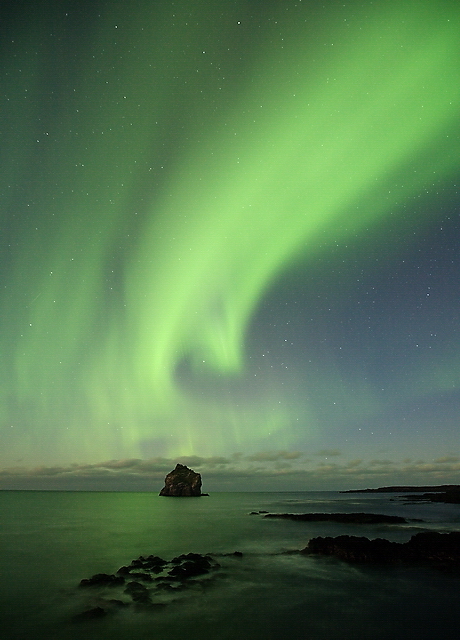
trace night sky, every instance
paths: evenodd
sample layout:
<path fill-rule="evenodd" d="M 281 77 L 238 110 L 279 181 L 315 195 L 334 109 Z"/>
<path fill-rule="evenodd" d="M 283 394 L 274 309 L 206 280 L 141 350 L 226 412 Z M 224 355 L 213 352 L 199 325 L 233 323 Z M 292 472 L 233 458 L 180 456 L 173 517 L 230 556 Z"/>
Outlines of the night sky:
<path fill-rule="evenodd" d="M 181 461 L 203 474 L 204 490 L 293 490 L 342 489 L 393 484 L 460 483 L 460 139 L 460 7 L 457 1 L 307 1 L 303 0 L 47 1 L 16 1 L 0 9 L 0 155 L 0 488 L 158 490 L 165 474 Z"/>

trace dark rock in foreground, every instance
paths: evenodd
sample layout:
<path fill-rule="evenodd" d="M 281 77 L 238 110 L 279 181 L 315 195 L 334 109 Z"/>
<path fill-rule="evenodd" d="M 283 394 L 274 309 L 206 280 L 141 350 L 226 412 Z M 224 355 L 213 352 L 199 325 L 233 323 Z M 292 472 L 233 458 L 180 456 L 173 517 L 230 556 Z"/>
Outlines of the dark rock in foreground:
<path fill-rule="evenodd" d="M 328 521 L 341 523 L 368 524 L 403 524 L 407 523 L 406 519 L 399 516 L 368 513 L 309 513 L 305 514 L 287 513 L 270 513 L 264 516 L 266 518 L 278 518 L 309 522 Z"/>
<path fill-rule="evenodd" d="M 104 586 L 109 586 L 113 587 L 118 586 L 124 583 L 124 579 L 122 576 L 118 576 L 102 573 L 100 574 L 95 574 L 90 578 L 81 580 L 80 585 L 82 587 L 90 587 L 95 586 L 99 587 Z"/>
<path fill-rule="evenodd" d="M 379 538 L 371 540 L 365 537 L 350 536 L 346 535 L 335 537 L 318 537 L 311 539 L 302 553 L 327 555 L 336 557 L 347 562 L 379 564 L 410 563 L 428 563 L 437 566 L 446 566 L 460 568 L 460 532 L 443 533 L 433 532 L 422 532 L 415 535 L 406 543 L 398 543 Z"/>
<path fill-rule="evenodd" d="M 201 492 L 201 487 L 202 483 L 200 474 L 195 472 L 184 465 L 178 463 L 173 471 L 170 472 L 165 478 L 165 485 L 160 492 L 159 496 L 184 497 L 193 497 L 203 495 Z"/>
<path fill-rule="evenodd" d="M 204 554 L 192 553 L 182 554 L 168 561 L 154 555 L 142 556 L 123 566 L 114 574 L 97 574 L 80 582 L 90 597 L 85 609 L 71 618 L 73 622 L 87 622 L 103 618 L 108 614 L 117 614 L 124 609 L 131 611 L 157 611 L 180 599 L 200 595 L 216 581 L 218 575 L 225 577 L 226 572 L 219 572 L 221 565 L 215 560 L 216 556 L 242 561 L 243 553 L 236 551 L 232 553 Z M 379 538 L 371 540 L 365 537 L 344 535 L 336 537 L 318 537 L 311 539 L 305 549 L 281 553 L 332 556 L 347 562 L 388 566 L 400 564 L 424 564 L 430 567 L 460 571 L 460 532 L 444 533 L 427 531 L 416 534 L 407 543 L 399 543 Z M 309 516 L 344 516 L 372 516 L 377 514 L 305 514 Z M 303 514 L 269 514 L 285 516 Z"/>
<path fill-rule="evenodd" d="M 91 595 L 90 603 L 97 599 L 97 606 L 84 610 L 71 618 L 75 622 L 99 618 L 123 608 L 133 605 L 137 608 L 153 610 L 167 605 L 162 599 L 165 595 L 170 597 L 189 589 L 198 589 L 203 588 L 209 583 L 220 568 L 220 564 L 209 554 L 188 553 L 180 555 L 168 561 L 154 555 L 145 557 L 141 556 L 130 563 L 119 568 L 115 574 L 109 574 L 101 573 L 80 581 L 79 586 L 87 589 Z M 112 595 L 115 590 L 120 599 L 106 599 L 105 595 L 109 590 Z M 239 552 L 229 555 L 242 556 Z"/>
<path fill-rule="evenodd" d="M 132 598 L 133 602 L 144 604 L 151 604 L 150 594 L 148 590 L 144 585 L 137 581 L 130 581 L 127 585 L 124 592 Z"/>

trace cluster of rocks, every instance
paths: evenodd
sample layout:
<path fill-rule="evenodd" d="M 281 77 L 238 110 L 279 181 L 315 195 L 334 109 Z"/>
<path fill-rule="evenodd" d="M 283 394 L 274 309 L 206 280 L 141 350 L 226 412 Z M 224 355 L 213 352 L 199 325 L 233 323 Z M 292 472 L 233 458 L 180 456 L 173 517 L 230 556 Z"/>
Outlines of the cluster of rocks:
<path fill-rule="evenodd" d="M 416 533 L 407 543 L 399 543 L 380 538 L 370 540 L 365 537 L 343 535 L 335 537 L 320 537 L 312 538 L 302 552 L 308 554 L 318 554 L 335 557 L 353 563 L 390 564 L 401 563 L 427 563 L 433 566 L 440 567 L 460 568 L 460 532 L 441 533 L 432 531 Z"/>
<path fill-rule="evenodd" d="M 134 560 L 128 565 L 120 567 L 115 574 L 100 573 L 80 581 L 80 588 L 89 589 L 98 594 L 97 606 L 92 607 L 74 616 L 73 620 L 78 621 L 103 617 L 117 609 L 134 604 L 152 608 L 165 606 L 165 602 L 161 600 L 161 595 L 167 593 L 174 593 L 198 585 L 203 586 L 203 577 L 215 572 L 220 566 L 211 555 L 204 555 L 196 553 L 181 554 L 168 562 L 156 555 L 142 556 Z M 103 594 L 110 590 L 120 592 L 120 598 L 104 598 Z M 237 552 L 228 555 L 242 555 Z"/>
<path fill-rule="evenodd" d="M 316 537 L 311 539 L 308 544 L 300 553 L 333 556 L 344 561 L 356 563 L 384 564 L 407 563 L 421 563 L 440 568 L 460 569 L 460 532 L 443 533 L 432 531 L 425 531 L 414 535 L 407 543 L 399 543 L 380 538 L 373 539 L 350 535 L 341 535 L 334 537 Z M 286 519 L 303 522 L 334 522 L 348 524 L 368 525 L 381 524 L 397 525 L 411 522 L 424 522 L 420 520 L 409 520 L 400 516 L 369 513 L 269 513 L 265 511 L 253 511 L 250 515 L 261 515 L 266 518 L 277 519 Z M 434 502 L 438 495 L 442 501 L 442 494 L 435 493 Z M 420 494 L 420 499 L 424 498 L 427 494 Z"/>

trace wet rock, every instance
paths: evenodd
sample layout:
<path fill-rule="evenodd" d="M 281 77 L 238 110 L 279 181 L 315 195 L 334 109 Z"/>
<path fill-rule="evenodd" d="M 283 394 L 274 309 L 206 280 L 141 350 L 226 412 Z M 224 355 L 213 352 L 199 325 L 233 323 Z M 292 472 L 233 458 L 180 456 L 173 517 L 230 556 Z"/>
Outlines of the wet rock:
<path fill-rule="evenodd" d="M 169 571 L 169 575 L 176 578 L 180 580 L 184 580 L 188 578 L 209 573 L 209 567 L 201 566 L 193 562 L 187 562 L 174 567 Z"/>
<path fill-rule="evenodd" d="M 129 566 L 130 566 L 131 569 L 139 569 L 143 567 L 144 565 L 144 561 L 140 558 L 132 560 L 132 561 Z"/>
<path fill-rule="evenodd" d="M 160 492 L 159 496 L 182 497 L 189 497 L 202 496 L 201 487 L 202 483 L 200 474 L 195 472 L 184 465 L 178 463 L 173 471 L 170 472 L 165 478 L 165 485 Z"/>
<path fill-rule="evenodd" d="M 406 543 L 398 543 L 379 538 L 371 540 L 365 537 L 348 536 L 328 537 L 319 537 L 311 539 L 306 548 L 302 550 L 303 553 L 333 556 L 345 561 L 357 563 L 389 564 L 396 563 L 428 563 L 435 566 L 452 567 L 460 569 L 460 532 L 443 533 L 433 532 L 422 532 L 415 535 Z"/>
<path fill-rule="evenodd" d="M 144 561 L 144 568 L 154 572 L 159 573 L 167 563 L 167 561 L 158 556 L 150 555 Z"/>
<path fill-rule="evenodd" d="M 204 555 L 196 553 L 191 553 L 186 554 L 182 554 L 173 558 L 171 561 L 172 564 L 179 564 L 180 562 L 189 561 L 199 563 L 205 563 L 210 564 L 213 558 L 209 555 Z"/>
<path fill-rule="evenodd" d="M 361 537 L 344 535 L 333 538 L 331 537 L 319 537 L 311 539 L 303 552 L 325 555 L 330 555 L 349 562 L 375 563 L 382 562 L 395 562 L 398 556 L 399 544 L 383 539 L 379 538 L 371 540 L 365 537 Z"/>
<path fill-rule="evenodd" d="M 147 604 L 151 603 L 149 591 L 145 586 L 140 583 L 136 581 L 133 581 L 128 583 L 124 591 L 128 595 L 131 597 L 134 602 L 143 604 Z"/>
<path fill-rule="evenodd" d="M 148 573 L 140 572 L 132 572 L 130 575 L 131 577 L 136 579 L 137 580 L 141 580 L 147 582 L 152 582 L 153 580 L 152 576 Z"/>
<path fill-rule="evenodd" d="M 131 571 L 132 568 L 128 566 L 123 566 L 119 568 L 116 573 L 118 574 L 125 575 L 129 575 Z"/>
<path fill-rule="evenodd" d="M 193 577 L 209 573 L 213 566 L 212 558 L 209 556 L 204 556 L 200 554 L 190 553 L 181 555 L 172 559 L 171 564 L 176 565 L 167 574 L 180 580 L 184 580 Z"/>
<path fill-rule="evenodd" d="M 460 532 L 441 533 L 433 531 L 427 531 L 415 535 L 404 545 L 407 553 L 412 555 L 416 558 L 421 558 L 430 562 L 454 565 L 457 565 L 460 569 Z"/>
<path fill-rule="evenodd" d="M 119 586 L 125 582 L 124 577 L 111 574 L 100 573 L 102 574 L 94 574 L 91 578 L 87 579 L 83 579 L 79 582 L 81 587 L 89 587 L 114 586 L 112 587 Z"/>
<path fill-rule="evenodd" d="M 108 586 L 122 586 L 124 594 L 130 597 L 134 604 L 142 609 L 148 608 L 163 607 L 165 603 L 161 602 L 162 592 L 166 591 L 171 593 L 180 592 L 195 586 L 200 586 L 211 581 L 207 574 L 221 567 L 212 556 L 195 553 L 187 553 L 175 557 L 171 560 L 167 561 L 158 556 L 152 555 L 146 557 L 140 556 L 129 564 L 119 568 L 116 575 L 104 574 L 96 574 L 90 578 L 81 581 L 80 586 L 100 588 L 99 598 L 95 599 L 97 592 L 91 591 L 91 602 L 94 610 L 96 605 L 106 613 L 114 613 L 119 607 L 130 606 L 121 600 L 109 600 L 104 597 L 104 592 Z M 96 612 L 92 614 L 84 612 L 78 616 L 82 618 L 101 615 Z"/>

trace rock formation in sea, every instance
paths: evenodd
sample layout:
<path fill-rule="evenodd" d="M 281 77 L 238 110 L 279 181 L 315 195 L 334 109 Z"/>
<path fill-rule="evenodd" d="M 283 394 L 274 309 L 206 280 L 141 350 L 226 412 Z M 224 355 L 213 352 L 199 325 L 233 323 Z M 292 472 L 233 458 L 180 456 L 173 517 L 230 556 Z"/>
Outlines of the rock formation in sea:
<path fill-rule="evenodd" d="M 165 485 L 159 494 L 160 496 L 183 497 L 190 497 L 206 495 L 201 493 L 201 487 L 202 483 L 200 474 L 196 472 L 184 465 L 178 463 L 173 471 L 167 474 L 165 478 Z"/>
<path fill-rule="evenodd" d="M 439 492 L 434 492 L 420 493 L 402 496 L 404 499 L 412 501 L 429 502 L 439 502 L 456 504 L 460 504 L 460 488 L 456 487 L 457 488 L 451 488 L 445 491 Z"/>
<path fill-rule="evenodd" d="M 156 555 L 142 556 L 119 568 L 115 574 L 101 573 L 80 581 L 79 587 L 89 592 L 88 607 L 72 616 L 73 622 L 86 622 L 103 617 L 134 605 L 135 610 L 153 610 L 164 607 L 173 600 L 176 593 L 181 600 L 185 598 L 184 592 L 189 588 L 191 598 L 197 591 L 197 587 L 203 588 L 207 585 L 211 585 L 221 565 L 211 556 L 191 552 L 174 557 L 170 562 Z M 243 557 L 240 551 L 233 554 L 220 554 L 237 558 Z"/>
<path fill-rule="evenodd" d="M 404 562 L 418 563 L 424 562 L 434 566 L 460 568 L 460 532 L 441 533 L 433 531 L 426 531 L 413 535 L 407 543 L 394 542 L 379 538 L 371 540 L 365 537 L 361 537 L 345 535 L 334 537 L 317 537 L 310 540 L 306 548 L 301 551 L 307 554 L 317 554 L 333 556 L 345 561 L 357 563 L 377 563 L 390 564 Z"/>
<path fill-rule="evenodd" d="M 366 524 L 404 524 L 408 521 L 403 517 L 392 515 L 365 513 L 358 513 L 272 513 L 268 513 L 263 517 L 268 518 L 288 519 L 292 520 L 309 522 L 328 521 L 341 523 Z"/>

